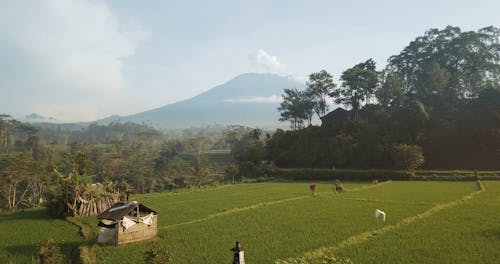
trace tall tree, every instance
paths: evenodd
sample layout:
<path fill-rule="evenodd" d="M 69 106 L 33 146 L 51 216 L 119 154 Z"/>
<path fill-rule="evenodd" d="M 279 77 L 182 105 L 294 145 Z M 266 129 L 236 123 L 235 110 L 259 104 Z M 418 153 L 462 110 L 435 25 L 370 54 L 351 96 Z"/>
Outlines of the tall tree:
<path fill-rule="evenodd" d="M 309 97 L 313 103 L 313 109 L 316 114 L 319 118 L 323 117 L 328 111 L 328 105 L 326 101 L 327 96 L 331 93 L 336 86 L 336 84 L 334 83 L 332 75 L 325 70 L 321 70 L 320 72 L 313 73 L 309 75 L 309 80 L 306 82 L 307 86 L 306 92 Z"/>
<path fill-rule="evenodd" d="M 400 54 L 390 57 L 388 61 L 388 70 L 397 76 L 406 92 L 416 94 L 418 88 L 419 76 L 430 65 L 436 63 L 447 71 L 450 76 L 447 84 L 448 90 L 454 92 L 453 96 L 460 98 L 475 98 L 481 90 L 487 87 L 500 87 L 500 29 L 491 26 L 474 31 L 462 32 L 460 28 L 449 26 L 441 30 L 437 29 L 431 29 L 422 36 L 418 37 L 407 46 Z"/>
<path fill-rule="evenodd" d="M 452 96 L 448 90 L 447 92 L 448 84 L 450 79 L 450 75 L 448 71 L 440 66 L 438 63 L 432 63 L 429 65 L 425 66 L 423 70 L 417 75 L 416 88 L 416 95 L 418 99 L 426 101 L 431 97 L 435 95 L 443 95 Z"/>
<path fill-rule="evenodd" d="M 13 124 L 12 120 L 10 120 L 10 116 L 5 114 L 0 114 L 0 152 L 8 152 L 12 144 L 11 143 L 12 134 Z"/>
<path fill-rule="evenodd" d="M 31 174 L 31 160 L 29 156 L 24 154 L 13 155 L 13 154 L 0 156 L 0 183 L 0 196 L 6 201 L 5 207 L 10 210 L 14 210 L 17 209 L 19 205 L 27 201 L 28 195 L 32 185 L 30 178 Z"/>
<path fill-rule="evenodd" d="M 304 121 L 309 121 L 310 125 L 313 113 L 313 103 L 307 95 L 305 91 L 300 91 L 296 89 L 284 89 L 284 93 L 282 96 L 283 100 L 277 110 L 280 112 L 281 117 L 278 121 L 290 121 L 293 130 L 297 130 L 303 127 Z"/>
<path fill-rule="evenodd" d="M 382 81 L 382 85 L 379 86 L 375 93 L 376 98 L 380 105 L 386 110 L 390 108 L 401 106 L 404 100 L 404 95 L 401 86 L 401 84 L 397 78 L 393 74 L 388 74 Z"/>
<path fill-rule="evenodd" d="M 378 73 L 376 69 L 375 63 L 371 58 L 366 61 L 358 64 L 351 68 L 344 71 L 341 77 L 342 85 L 339 87 L 334 89 L 330 94 L 334 99 L 337 104 L 343 104 L 351 107 L 355 118 L 363 102 L 368 102 L 373 96 L 378 83 Z"/>

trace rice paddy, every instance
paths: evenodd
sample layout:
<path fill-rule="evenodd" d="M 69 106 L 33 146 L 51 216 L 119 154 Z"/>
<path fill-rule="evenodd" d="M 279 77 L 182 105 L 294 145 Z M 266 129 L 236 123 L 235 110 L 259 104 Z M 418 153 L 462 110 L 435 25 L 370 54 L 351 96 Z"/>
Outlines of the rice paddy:
<path fill-rule="evenodd" d="M 475 182 L 388 182 L 375 185 L 367 183 L 344 183 L 345 192 L 339 194 L 332 192 L 333 183 L 319 182 L 316 198 L 311 195 L 309 183 L 263 183 L 231 185 L 172 193 L 156 193 L 134 196 L 134 198 L 159 212 L 158 235 L 157 241 L 170 252 L 176 263 L 228 263 L 232 257 L 229 250 L 237 239 L 243 244 L 247 263 L 274 263 L 280 260 L 287 260 L 293 263 L 313 263 L 320 260 L 322 255 L 333 255 L 351 259 L 355 263 L 494 263 L 500 256 L 496 249 L 500 248 L 500 210 L 496 210 L 500 202 L 500 182 L 484 182 L 485 190 Z M 94 252 L 99 263 L 142 263 L 145 259 L 145 254 L 151 246 L 151 241 L 119 246 L 94 246 Z M 11 245 L 0 247 L 0 258 L 31 261 L 27 254 L 14 250 Z M 71 235 L 67 229 L 62 239 L 70 245 L 77 245 L 82 239 Z M 49 234 L 40 234 L 23 244 L 30 244 L 30 249 L 22 252 L 33 251 L 39 238 Z M 383 210 L 388 214 L 385 222 L 374 217 L 375 208 Z M 95 232 L 97 221 L 94 216 L 82 220 L 93 227 Z M 28 221 L 19 219 L 16 224 L 31 228 Z M 64 222 L 50 227 L 54 230 L 66 228 Z M 15 237 L 31 236 L 16 230 L 12 231 Z M 6 237 L 8 227 L 2 227 L 0 236 Z M 69 229 L 76 235 L 76 229 L 69 225 Z M 0 226 L 7 226 L 6 221 L 1 221 Z"/>

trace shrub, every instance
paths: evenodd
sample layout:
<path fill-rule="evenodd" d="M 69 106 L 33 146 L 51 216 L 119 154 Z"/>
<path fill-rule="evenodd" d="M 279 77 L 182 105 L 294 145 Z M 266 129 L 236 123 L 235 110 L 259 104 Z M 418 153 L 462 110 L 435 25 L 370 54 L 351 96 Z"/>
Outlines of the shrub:
<path fill-rule="evenodd" d="M 351 169 L 331 170 L 333 169 L 299 168 L 275 169 L 272 175 L 274 178 L 286 180 L 299 181 L 332 181 L 337 179 L 343 181 L 372 181 L 376 178 L 378 181 L 397 180 L 452 181 L 472 181 L 476 180 L 474 171 L 465 171 L 455 170 L 451 171 L 423 170 L 414 171 L 400 170 L 387 170 L 375 169 L 371 170 Z M 500 180 L 500 171 L 477 171 L 478 180 Z"/>
<path fill-rule="evenodd" d="M 63 262 L 63 256 L 60 251 L 60 248 L 55 244 L 53 240 L 49 240 L 42 242 L 39 246 L 37 251 L 36 262 L 38 264 L 58 264 Z"/>
<path fill-rule="evenodd" d="M 395 166 L 400 169 L 409 170 L 414 170 L 419 167 L 424 163 L 424 158 L 423 151 L 421 147 L 416 145 L 411 145 L 401 144 L 394 147 L 393 158 Z"/>
<path fill-rule="evenodd" d="M 173 259 L 170 253 L 159 244 L 159 242 L 155 241 L 152 246 L 152 247 L 147 253 L 146 259 L 146 263 L 153 264 L 172 263 Z"/>
<path fill-rule="evenodd" d="M 335 180 L 337 179 L 343 181 L 371 181 L 375 178 L 382 181 L 387 180 L 408 180 L 413 174 L 412 172 L 395 170 L 360 170 L 348 169 L 336 170 L 326 169 L 304 168 L 299 168 L 295 169 L 275 169 L 273 172 L 273 177 L 276 178 L 288 180 L 303 181 L 322 181 Z"/>

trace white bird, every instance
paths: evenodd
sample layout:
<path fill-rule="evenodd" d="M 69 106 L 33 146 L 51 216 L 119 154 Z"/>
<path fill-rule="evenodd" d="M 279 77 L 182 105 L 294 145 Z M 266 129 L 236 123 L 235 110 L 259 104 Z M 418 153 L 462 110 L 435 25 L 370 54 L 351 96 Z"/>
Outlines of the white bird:
<path fill-rule="evenodd" d="M 381 215 L 384 222 L 385 222 L 386 213 L 378 209 L 376 209 L 375 212 L 375 217 L 378 218 L 379 218 Z"/>

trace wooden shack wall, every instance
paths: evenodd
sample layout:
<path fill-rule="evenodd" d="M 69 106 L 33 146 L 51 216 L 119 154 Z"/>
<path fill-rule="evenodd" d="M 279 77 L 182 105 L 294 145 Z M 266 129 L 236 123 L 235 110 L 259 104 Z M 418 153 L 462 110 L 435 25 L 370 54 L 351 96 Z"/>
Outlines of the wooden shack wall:
<path fill-rule="evenodd" d="M 116 224 L 115 228 L 110 228 L 98 227 L 98 243 L 108 245 L 117 245 L 118 229 L 116 226 L 119 226 L 117 225 Z"/>
<path fill-rule="evenodd" d="M 143 223 L 138 223 L 124 231 L 121 220 L 118 227 L 117 244 L 124 244 L 154 238 L 157 234 L 157 215 L 154 215 L 152 221 L 153 219 L 153 225 L 149 226 Z"/>

